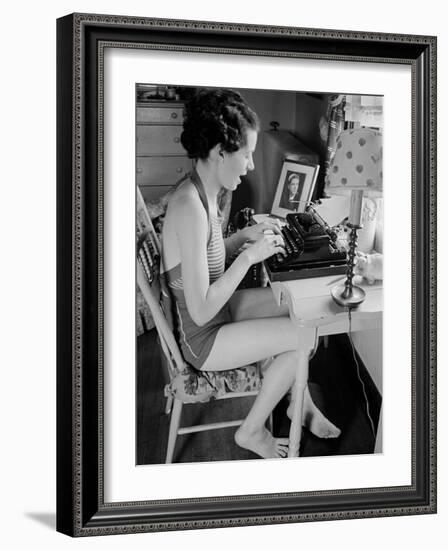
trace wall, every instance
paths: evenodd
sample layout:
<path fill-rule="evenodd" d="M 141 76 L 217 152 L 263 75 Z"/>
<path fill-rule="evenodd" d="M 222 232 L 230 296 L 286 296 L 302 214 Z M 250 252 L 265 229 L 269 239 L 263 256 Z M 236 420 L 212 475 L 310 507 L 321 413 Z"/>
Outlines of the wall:
<path fill-rule="evenodd" d="M 320 168 L 314 194 L 314 198 L 322 196 L 322 192 L 324 185 L 324 178 L 325 174 L 324 165 L 326 154 L 326 140 L 322 140 L 319 129 L 319 121 L 321 117 L 327 117 L 328 94 L 298 94 L 296 100 L 296 116 L 295 129 L 294 133 L 308 146 L 319 155 L 320 161 Z M 328 89 L 336 94 L 339 90 Z"/>
<path fill-rule="evenodd" d="M 261 122 L 260 134 L 256 151 L 254 156 L 255 170 L 247 175 L 245 185 L 241 185 L 233 195 L 232 208 L 233 213 L 246 206 L 251 206 L 258 212 L 270 211 L 278 180 L 268 181 L 263 167 L 266 161 L 263 162 L 264 149 L 263 142 L 263 132 L 271 130 L 270 122 L 275 121 L 279 123 L 279 129 L 286 130 L 300 138 L 302 142 L 319 155 L 322 167 L 325 159 L 326 143 L 321 139 L 319 131 L 319 118 L 326 115 L 327 105 L 327 95 L 323 94 L 313 95 L 283 91 L 271 91 L 241 90 L 251 107 L 257 112 Z M 322 168 L 316 186 L 316 194 L 321 194 L 324 172 Z"/>
<path fill-rule="evenodd" d="M 247 175 L 246 180 L 244 185 L 240 185 L 233 195 L 232 206 L 232 213 L 247 206 L 254 208 L 258 212 L 265 211 L 266 202 L 264 192 L 267 185 L 271 185 L 274 183 L 266 181 L 263 168 L 263 142 L 262 133 L 270 129 L 270 121 L 277 121 L 282 129 L 291 130 L 294 128 L 295 114 L 296 105 L 294 93 L 278 91 L 267 91 L 259 92 L 255 90 L 240 90 L 248 102 L 258 115 L 261 123 L 260 134 L 254 157 L 255 170 Z"/>
<path fill-rule="evenodd" d="M 279 0 L 274 3 L 257 3 L 229 0 L 219 3 L 173 0 L 169 2 L 148 2 L 133 0 L 61 0 L 57 3 L 9 2 L 3 7 L 2 50 L 2 84 L 0 91 L 2 110 L 2 162 L 0 166 L 2 186 L 0 233 L 2 238 L 1 301 L 1 357 L 2 389 L 0 401 L 0 416 L 2 420 L 1 487 L 2 546 L 8 548 L 59 549 L 170 548 L 188 550 L 206 548 L 250 548 L 266 549 L 286 544 L 299 548 L 387 549 L 397 541 L 405 549 L 442 548 L 448 519 L 447 446 L 448 399 L 439 399 L 439 515 L 313 523 L 112 537 L 75 541 L 54 532 L 55 494 L 55 101 L 55 18 L 75 11 L 240 22 L 381 32 L 439 35 L 439 118 L 448 121 L 447 103 L 448 91 L 448 38 L 442 2 L 435 0 L 407 4 L 404 18 L 402 4 L 381 0 L 360 11 L 358 0 L 345 0 L 343 7 L 328 0 L 321 0 L 318 5 Z M 439 357 L 439 386 L 441 396 L 448 390 L 448 383 L 445 309 L 447 302 L 447 285 L 439 285 L 440 326 Z M 442 253 L 439 260 L 439 275 L 441 282 L 448 279 L 446 255 Z M 448 149 L 448 136 L 440 123 L 439 148 L 441 155 Z M 439 206 L 448 200 L 447 187 L 444 183 L 440 169 Z"/>

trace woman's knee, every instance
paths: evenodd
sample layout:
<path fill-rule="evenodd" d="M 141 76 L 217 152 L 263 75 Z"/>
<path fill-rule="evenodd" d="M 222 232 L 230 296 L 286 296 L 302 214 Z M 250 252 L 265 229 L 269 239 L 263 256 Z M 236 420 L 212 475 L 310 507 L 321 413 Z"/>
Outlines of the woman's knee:
<path fill-rule="evenodd" d="M 287 352 L 289 355 L 289 360 L 294 367 L 296 366 L 299 360 L 299 352 L 298 350 L 295 350 Z"/>
<path fill-rule="evenodd" d="M 291 351 L 286 351 L 281 353 L 277 355 L 277 359 L 288 368 L 288 371 L 295 372 L 299 359 L 299 354 L 297 350 L 293 350 Z"/>

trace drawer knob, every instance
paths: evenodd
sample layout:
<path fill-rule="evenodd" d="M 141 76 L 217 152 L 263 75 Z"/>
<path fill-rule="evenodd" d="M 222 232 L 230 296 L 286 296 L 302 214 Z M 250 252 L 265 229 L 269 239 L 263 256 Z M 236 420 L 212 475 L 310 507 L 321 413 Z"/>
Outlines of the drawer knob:
<path fill-rule="evenodd" d="M 183 168 L 181 167 L 177 167 L 176 170 L 177 173 L 181 173 L 183 170 Z"/>
<path fill-rule="evenodd" d="M 178 114 L 176 112 L 172 112 L 171 114 L 171 118 L 173 119 L 177 119 L 178 118 Z"/>
<path fill-rule="evenodd" d="M 142 173 L 143 171 L 143 169 L 141 168 L 137 168 L 136 172 L 138 173 Z"/>
<path fill-rule="evenodd" d="M 176 137 L 172 140 L 176 143 L 179 143 L 180 142 L 180 138 L 178 137 Z"/>

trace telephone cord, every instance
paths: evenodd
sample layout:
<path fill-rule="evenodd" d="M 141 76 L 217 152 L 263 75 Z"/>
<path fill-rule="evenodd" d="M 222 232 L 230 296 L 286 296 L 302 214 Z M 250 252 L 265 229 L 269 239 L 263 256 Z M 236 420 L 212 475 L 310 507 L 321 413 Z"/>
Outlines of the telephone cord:
<path fill-rule="evenodd" d="M 358 380 L 360 381 L 366 405 L 366 411 L 370 424 L 372 432 L 374 437 L 376 437 L 376 432 L 372 418 L 370 413 L 370 409 L 369 402 L 366 391 L 365 386 L 360 374 L 360 369 L 356 354 L 355 348 L 352 340 L 351 325 L 352 322 L 351 317 L 351 309 L 348 307 L 349 329 L 348 335 L 352 350 L 352 353 L 356 366 Z"/>

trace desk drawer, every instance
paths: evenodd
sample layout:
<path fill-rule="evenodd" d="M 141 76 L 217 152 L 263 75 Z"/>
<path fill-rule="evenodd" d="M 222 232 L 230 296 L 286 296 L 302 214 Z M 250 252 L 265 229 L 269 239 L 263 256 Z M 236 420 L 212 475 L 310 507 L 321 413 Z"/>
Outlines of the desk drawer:
<path fill-rule="evenodd" d="M 192 160 L 184 156 L 182 157 L 138 157 L 136 170 L 137 174 L 137 184 L 142 185 L 174 185 L 181 177 L 192 169 Z"/>
<path fill-rule="evenodd" d="M 165 155 L 183 156 L 187 154 L 180 142 L 180 137 L 182 130 L 181 126 L 144 126 L 137 126 L 137 142 L 136 147 L 138 156 Z"/>
<path fill-rule="evenodd" d="M 178 124 L 178 125 L 182 124 L 183 116 L 183 106 L 168 106 L 166 107 L 141 107 L 137 108 L 137 123 L 147 123 Z"/>

